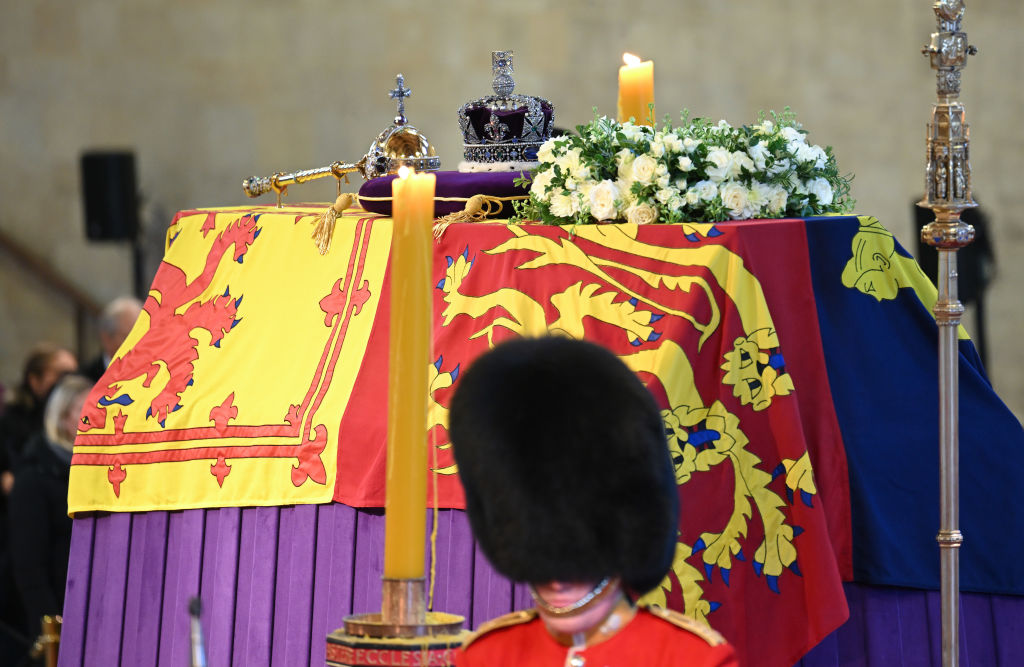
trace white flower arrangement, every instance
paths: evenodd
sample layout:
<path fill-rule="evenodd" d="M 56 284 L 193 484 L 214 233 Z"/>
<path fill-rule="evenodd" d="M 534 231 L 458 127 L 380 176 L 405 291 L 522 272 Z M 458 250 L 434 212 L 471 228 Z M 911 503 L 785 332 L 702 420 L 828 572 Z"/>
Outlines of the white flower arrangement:
<path fill-rule="evenodd" d="M 723 120 L 714 125 L 704 118 L 689 119 L 684 111 L 681 126 L 646 127 L 596 116 L 588 125 L 577 126 L 578 133 L 549 139 L 538 151 L 539 166 L 519 183 L 529 186 L 530 197 L 516 206 L 516 219 L 563 225 L 625 220 L 632 223 L 712 222 L 733 219 L 802 217 L 851 211 L 854 203 L 849 197 L 851 176 L 841 176 L 831 149 L 807 143 L 806 134 L 788 108 L 781 114 L 760 115 L 756 125 L 733 127 Z"/>

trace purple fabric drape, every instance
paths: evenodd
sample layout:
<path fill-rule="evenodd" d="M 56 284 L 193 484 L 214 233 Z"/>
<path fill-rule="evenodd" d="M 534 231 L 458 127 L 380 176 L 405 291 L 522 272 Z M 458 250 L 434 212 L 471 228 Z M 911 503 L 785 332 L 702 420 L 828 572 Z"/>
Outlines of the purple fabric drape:
<path fill-rule="evenodd" d="M 379 611 L 383 552 L 383 516 L 380 510 L 359 510 L 337 504 L 316 506 L 237 508 L 91 516 L 75 520 L 59 660 L 61 666 L 94 665 L 136 667 L 186 665 L 189 653 L 188 599 L 201 596 L 208 662 L 211 667 L 244 664 L 282 666 L 323 665 L 326 634 L 339 627 L 347 614 Z M 910 666 L 939 664 L 940 625 L 938 592 L 846 584 L 852 618 L 804 657 L 800 667 Z M 475 547 L 464 512 L 443 509 L 437 515 L 436 562 L 433 572 L 434 609 L 466 616 L 468 628 L 508 611 L 530 606 L 528 591 L 498 576 Z M 1024 597 L 962 594 L 961 663 L 965 667 L 1024 665 Z"/>

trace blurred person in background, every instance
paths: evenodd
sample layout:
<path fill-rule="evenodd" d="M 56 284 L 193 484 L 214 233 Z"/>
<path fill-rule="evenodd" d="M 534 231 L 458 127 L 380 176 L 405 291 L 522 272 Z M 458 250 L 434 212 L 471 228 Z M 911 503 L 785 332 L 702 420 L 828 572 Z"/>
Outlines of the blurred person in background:
<path fill-rule="evenodd" d="M 35 432 L 42 432 L 44 410 L 48 394 L 61 376 L 77 369 L 77 361 L 71 351 L 45 341 L 33 347 L 26 358 L 20 383 L 16 388 L 0 419 L 0 663 L 10 656 L 11 652 L 22 652 L 22 648 L 28 641 L 27 633 L 35 630 L 29 628 L 16 591 L 10 556 L 7 514 L 8 497 L 15 483 L 15 474 L 27 443 Z"/>
<path fill-rule="evenodd" d="M 43 342 L 33 347 L 25 361 L 21 382 L 0 420 L 0 486 L 4 496 L 8 495 L 13 484 L 13 472 L 29 437 L 43 426 L 43 415 L 46 398 L 51 389 L 63 374 L 76 371 L 78 366 L 75 356 L 68 350 L 51 343 Z"/>
<path fill-rule="evenodd" d="M 55 384 L 45 405 L 42 430 L 35 433 L 28 442 L 17 470 L 14 486 L 8 498 L 9 553 L 17 589 L 27 617 L 30 636 L 38 635 L 43 614 L 58 615 L 62 612 L 71 536 L 72 521 L 68 516 L 67 497 L 72 451 L 83 406 L 93 384 L 88 378 L 77 374 L 67 374 Z"/>
<path fill-rule="evenodd" d="M 142 310 L 142 303 L 134 297 L 124 296 L 115 299 L 108 304 L 102 312 L 98 323 L 101 348 L 101 353 L 82 367 L 82 374 L 88 377 L 95 383 L 103 374 L 120 346 L 127 337 L 139 316 Z"/>

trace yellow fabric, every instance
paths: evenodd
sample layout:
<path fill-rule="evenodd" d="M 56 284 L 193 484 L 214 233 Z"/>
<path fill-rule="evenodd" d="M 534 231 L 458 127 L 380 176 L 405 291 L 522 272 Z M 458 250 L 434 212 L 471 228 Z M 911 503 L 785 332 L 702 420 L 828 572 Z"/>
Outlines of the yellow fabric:
<path fill-rule="evenodd" d="M 391 233 L 390 219 L 370 220 L 364 211 L 350 211 L 339 217 L 330 254 L 321 257 L 309 233 L 324 205 L 309 206 L 224 208 L 180 213 L 168 230 L 166 253 L 138 322 L 87 402 L 76 446 L 68 499 L 70 513 L 93 510 L 128 511 L 329 502 L 335 489 L 339 424 L 369 338 L 383 282 Z M 226 236 L 246 234 L 252 239 L 224 247 Z M 204 307 L 230 319 L 201 318 Z"/>

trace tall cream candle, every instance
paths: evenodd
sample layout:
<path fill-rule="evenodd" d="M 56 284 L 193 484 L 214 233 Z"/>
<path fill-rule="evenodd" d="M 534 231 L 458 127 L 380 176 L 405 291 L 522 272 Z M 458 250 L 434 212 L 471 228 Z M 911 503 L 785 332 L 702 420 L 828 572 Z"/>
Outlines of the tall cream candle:
<path fill-rule="evenodd" d="M 392 579 L 415 579 L 424 577 L 426 523 L 427 427 L 428 392 L 432 318 L 431 283 L 433 200 L 436 180 L 434 174 L 418 174 L 404 167 L 406 171 L 393 181 L 393 229 L 389 268 L 391 293 L 390 322 L 387 460 L 386 465 L 385 544 L 384 578 Z"/>

